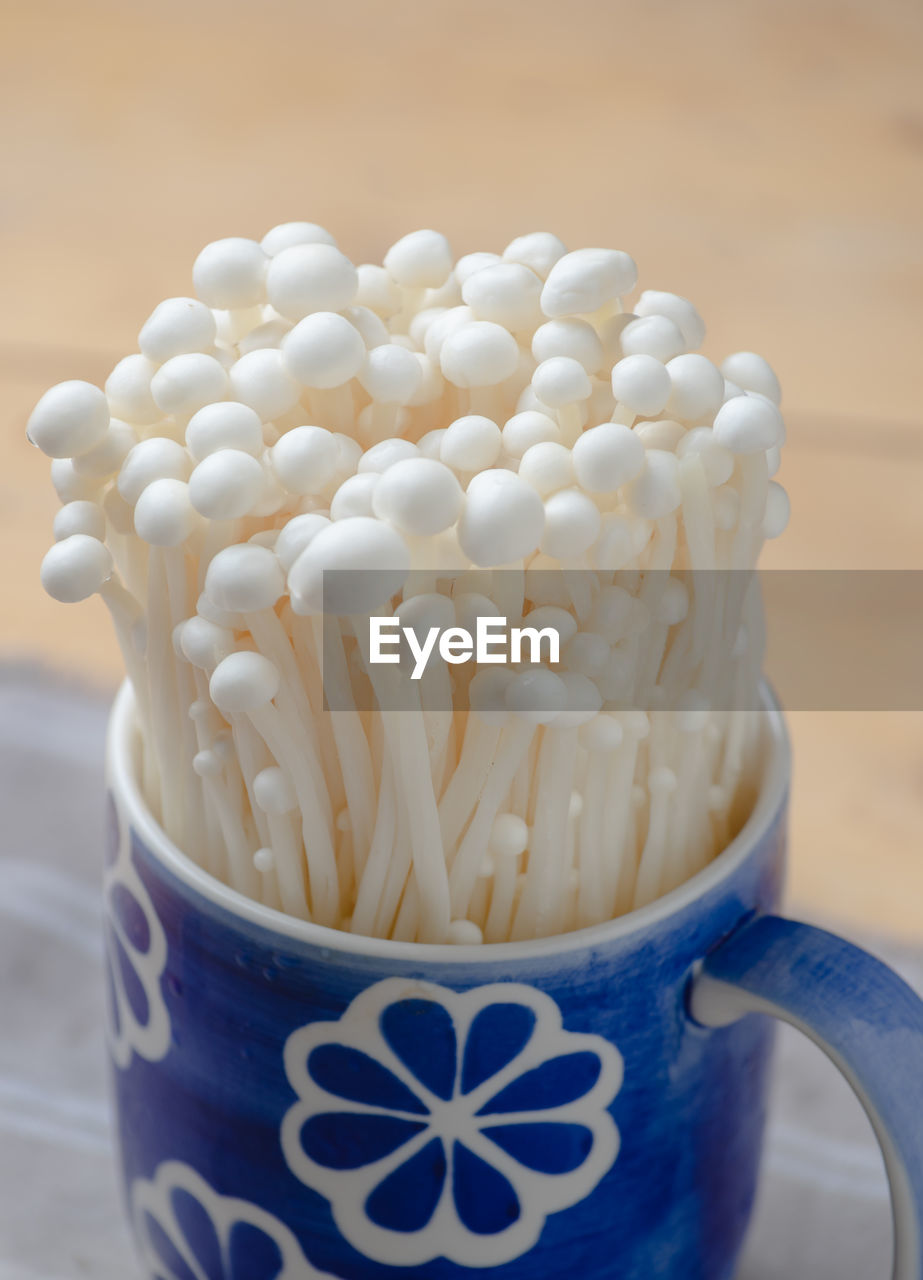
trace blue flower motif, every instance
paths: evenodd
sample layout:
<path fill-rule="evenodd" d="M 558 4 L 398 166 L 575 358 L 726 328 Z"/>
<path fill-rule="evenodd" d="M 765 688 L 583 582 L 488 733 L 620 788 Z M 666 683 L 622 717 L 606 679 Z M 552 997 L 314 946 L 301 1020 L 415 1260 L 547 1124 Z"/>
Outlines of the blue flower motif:
<path fill-rule="evenodd" d="M 134 1053 L 150 1061 L 161 1060 L 169 1050 L 171 1034 L 169 1015 L 162 995 L 161 980 L 167 957 L 166 937 L 148 893 L 132 861 L 129 832 L 124 828 L 110 795 L 106 867 L 104 875 L 106 985 L 108 1001 L 108 1038 L 111 1055 L 119 1068 L 127 1068 Z"/>
<path fill-rule="evenodd" d="M 377 1262 L 410 1267 L 441 1257 L 468 1266 L 497 1266 L 524 1254 L 536 1244 L 548 1215 L 576 1204 L 589 1195 L 616 1160 L 619 1136 L 608 1109 L 622 1081 L 622 1060 L 616 1048 L 602 1037 L 564 1031 L 559 1006 L 546 994 L 523 984 L 495 983 L 462 993 L 429 983 L 390 978 L 362 991 L 337 1022 L 315 1022 L 292 1033 L 285 1047 L 285 1070 L 298 1099 L 284 1118 L 280 1139 L 289 1168 L 307 1185 L 328 1197 L 339 1231 L 355 1249 Z"/>
<path fill-rule="evenodd" d="M 160 1165 L 153 1180 L 138 1179 L 132 1187 L 132 1211 L 137 1241 L 152 1280 L 333 1280 L 310 1265 L 291 1231 L 270 1214 L 247 1201 L 217 1194 L 193 1168 L 180 1162 L 170 1161 Z"/>

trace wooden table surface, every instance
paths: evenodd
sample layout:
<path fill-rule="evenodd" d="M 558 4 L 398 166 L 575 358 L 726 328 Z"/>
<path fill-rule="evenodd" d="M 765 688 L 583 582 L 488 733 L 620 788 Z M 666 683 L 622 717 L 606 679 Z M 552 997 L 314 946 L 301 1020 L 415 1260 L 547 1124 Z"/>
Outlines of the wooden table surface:
<path fill-rule="evenodd" d="M 158 299 L 190 291 L 190 263 L 204 242 L 225 235 L 259 235 L 276 222 L 301 217 L 328 225 L 354 260 L 375 260 L 398 234 L 427 224 L 446 231 L 458 253 L 503 246 L 515 233 L 552 228 L 571 245 L 611 243 L 635 255 L 644 285 L 689 295 L 709 323 L 708 355 L 749 347 L 767 355 L 783 379 L 789 435 L 781 477 L 793 498 L 793 523 L 765 560 L 776 567 L 923 567 L 923 92 L 923 11 L 916 0 L 702 0 L 694 5 L 668 0 L 464 0 L 260 0 L 163 0 L 153 6 L 104 0 L 6 0 L 0 7 L 0 266 L 5 304 L 0 312 L 0 541 L 4 558 L 3 655 L 31 655 L 111 686 L 120 662 L 99 602 L 65 610 L 44 597 L 36 583 L 56 504 L 44 459 L 25 444 L 22 425 L 46 386 L 70 376 L 102 381 Z M 917 938 L 923 937 L 923 714 L 796 711 L 792 907 Z"/>

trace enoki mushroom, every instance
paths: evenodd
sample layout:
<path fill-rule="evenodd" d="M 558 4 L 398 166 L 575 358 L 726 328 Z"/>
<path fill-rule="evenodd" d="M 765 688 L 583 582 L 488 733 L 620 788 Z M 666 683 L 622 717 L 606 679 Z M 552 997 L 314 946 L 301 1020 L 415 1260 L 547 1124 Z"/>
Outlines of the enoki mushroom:
<path fill-rule="evenodd" d="M 699 353 L 705 327 L 691 302 L 667 292 L 636 292 L 635 262 L 619 250 L 567 250 L 551 233 L 523 235 L 502 251 L 453 258 L 444 236 L 418 231 L 393 244 L 382 264 L 353 266 L 322 227 L 291 222 L 254 241 L 235 237 L 206 246 L 193 267 L 194 297 L 161 302 L 101 390 L 77 380 L 50 389 L 32 412 L 27 434 L 49 456 L 61 505 L 41 579 L 54 598 L 72 603 L 99 592 L 110 611 L 136 698 L 141 786 L 154 815 L 185 853 L 240 892 L 307 921 L 384 938 L 465 944 L 534 938 L 598 923 L 646 904 L 690 878 L 728 843 L 750 804 L 761 738 L 757 699 L 763 637 L 754 568 L 764 538 L 780 535 L 789 515 L 785 491 L 773 480 L 784 435 L 776 376 L 762 357 L 741 351 L 717 366 Z M 434 652 L 419 681 L 373 659 L 368 619 L 374 614 L 414 628 L 467 628 L 484 615 L 555 632 L 558 660 L 479 665 Z"/>

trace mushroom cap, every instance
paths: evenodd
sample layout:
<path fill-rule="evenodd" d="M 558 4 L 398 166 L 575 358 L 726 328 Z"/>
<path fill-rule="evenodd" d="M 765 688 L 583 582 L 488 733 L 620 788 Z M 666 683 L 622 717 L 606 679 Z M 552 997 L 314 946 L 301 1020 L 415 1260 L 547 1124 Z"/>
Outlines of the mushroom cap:
<path fill-rule="evenodd" d="M 300 320 L 283 340 L 282 349 L 288 369 L 299 382 L 310 388 L 327 389 L 343 385 L 356 376 L 365 361 L 367 349 L 360 333 L 346 318 L 330 311 L 319 310 Z"/>
<path fill-rule="evenodd" d="M 332 244 L 316 241 L 297 243 L 278 251 L 269 262 L 266 274 L 266 289 L 269 302 L 277 312 L 288 320 L 297 321 L 314 312 L 339 312 L 354 301 L 358 288 L 358 273 L 353 263 Z"/>
<path fill-rule="evenodd" d="M 493 469 L 476 474 L 468 485 L 465 507 L 459 525 L 459 540 L 462 550 L 475 565 L 486 566 L 514 563 L 538 548 L 544 528 L 544 508 L 541 498 L 534 488 L 516 474 L 502 469 Z"/>
<path fill-rule="evenodd" d="M 28 439 L 51 458 L 72 458 L 88 452 L 100 443 L 109 427 L 110 415 L 106 396 L 100 389 L 85 381 L 71 380 L 52 387 L 40 398 L 28 420 L 26 431 Z"/>
<path fill-rule="evenodd" d="M 76 533 L 53 544 L 43 559 L 40 575 L 42 584 L 47 593 L 59 602 L 74 603 L 84 600 L 96 593 L 113 572 L 112 556 L 107 547 L 95 537 L 80 533 Z"/>
<path fill-rule="evenodd" d="M 267 705 L 277 695 L 280 685 L 280 676 L 278 670 L 270 660 L 257 652 L 243 651 L 229 654 L 220 661 L 212 673 L 209 683 L 209 692 L 213 702 L 220 711 L 231 714 L 255 711 Z"/>
<path fill-rule="evenodd" d="M 454 472 L 440 461 L 416 457 L 396 463 L 378 478 L 372 500 L 374 514 L 410 536 L 423 537 L 432 536 L 454 525 L 460 516 L 464 503 L 464 496 Z"/>
<path fill-rule="evenodd" d="M 240 237 L 232 237 L 210 243 L 200 252 L 193 266 L 193 283 L 197 296 L 210 307 L 229 310 L 253 306 L 265 300 L 265 278 L 268 261 L 266 254 L 256 241 Z"/>
<path fill-rule="evenodd" d="M 634 262 L 628 254 L 618 250 L 587 248 L 568 253 L 559 258 L 550 269 L 541 296 L 542 311 L 550 318 L 593 313 L 607 303 L 630 292 L 637 280 L 637 270 Z"/>
<path fill-rule="evenodd" d="M 325 611 L 338 615 L 367 613 L 383 605 L 400 590 L 410 569 L 410 552 L 398 532 L 382 521 L 369 517 L 356 517 L 334 522 L 317 534 L 291 566 L 287 575 L 294 611 L 308 613 Z"/>
<path fill-rule="evenodd" d="M 198 299 L 177 296 L 160 302 L 143 325 L 139 334 L 138 343 L 141 354 L 158 365 L 177 355 L 191 353 L 208 353 L 214 348 L 217 331 L 215 317 L 211 309 Z"/>
<path fill-rule="evenodd" d="M 714 421 L 714 434 L 716 442 L 734 453 L 747 454 L 759 452 L 780 445 L 784 438 L 784 424 L 779 410 L 772 401 L 760 395 L 747 394 L 727 400 L 717 412 Z"/>
<path fill-rule="evenodd" d="M 336 241 L 330 232 L 317 224 L 300 221 L 279 224 L 266 233 L 260 243 L 263 252 L 270 258 L 274 257 L 285 249 L 298 245 L 309 244 L 326 244 L 336 247 Z"/>
<path fill-rule="evenodd" d="M 190 419 L 186 427 L 185 436 L 186 446 L 195 461 L 201 461 L 210 454 L 224 448 L 237 449 L 259 458 L 263 448 L 263 434 L 260 416 L 249 406 L 233 401 L 221 401 L 203 406 Z"/>
<path fill-rule="evenodd" d="M 194 468 L 189 479 L 189 494 L 192 505 L 200 514 L 210 519 L 223 520 L 240 518 L 250 512 L 262 496 L 265 482 L 265 474 L 260 460 L 241 450 L 224 448 L 209 454 Z"/>

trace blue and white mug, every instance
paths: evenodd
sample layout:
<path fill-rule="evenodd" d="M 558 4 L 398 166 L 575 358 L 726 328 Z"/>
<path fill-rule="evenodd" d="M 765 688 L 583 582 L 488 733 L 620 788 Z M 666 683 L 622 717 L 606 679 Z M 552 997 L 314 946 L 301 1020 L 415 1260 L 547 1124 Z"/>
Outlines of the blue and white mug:
<path fill-rule="evenodd" d="M 653 904 L 613 922 L 541 941 L 470 947 L 407 944 L 356 937 L 292 919 L 244 898 L 209 876 L 167 840 L 142 803 L 136 783 L 132 700 L 126 687 L 114 708 L 109 745 L 112 831 L 106 882 L 111 1054 L 126 1199 L 148 1280 L 304 1280 L 321 1272 L 348 1280 L 459 1280 L 487 1273 L 502 1280 L 545 1280 L 575 1274 L 583 1280 L 730 1280 L 751 1212 L 760 1155 L 772 1030 L 771 1014 L 795 1023 L 827 1051 L 859 1093 L 880 1137 L 890 1177 L 896 1226 L 894 1280 L 923 1280 L 923 1004 L 887 967 L 839 938 L 777 916 L 785 854 L 789 752 L 781 714 L 771 710 L 762 781 L 751 818 L 727 850 L 691 881 Z"/>

